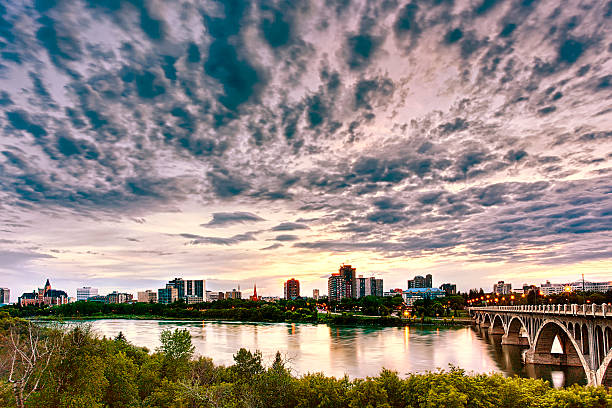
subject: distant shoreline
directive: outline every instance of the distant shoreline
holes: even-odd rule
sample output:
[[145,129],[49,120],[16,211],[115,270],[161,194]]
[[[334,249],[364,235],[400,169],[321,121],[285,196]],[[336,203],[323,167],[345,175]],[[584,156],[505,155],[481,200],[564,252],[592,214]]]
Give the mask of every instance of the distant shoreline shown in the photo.
[[171,321],[183,321],[187,322],[200,321],[223,322],[250,323],[266,323],[270,324],[281,323],[319,324],[333,326],[386,327],[424,326],[433,327],[463,327],[472,325],[471,319],[438,319],[428,318],[424,321],[417,319],[407,320],[395,318],[374,317],[365,317],[357,315],[343,316],[335,316],[330,320],[320,316],[317,322],[299,321],[267,321],[235,320],[224,318],[203,318],[156,316],[134,315],[104,315],[102,316],[33,316],[29,319],[44,321],[78,321],[113,320],[148,320]]

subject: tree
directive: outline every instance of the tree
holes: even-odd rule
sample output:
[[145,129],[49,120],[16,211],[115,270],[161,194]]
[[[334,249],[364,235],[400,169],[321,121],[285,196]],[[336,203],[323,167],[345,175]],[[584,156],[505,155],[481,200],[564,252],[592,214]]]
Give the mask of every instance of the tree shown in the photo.
[[161,353],[166,357],[172,360],[188,360],[192,356],[195,349],[192,343],[191,335],[187,329],[178,329],[178,328],[173,331],[168,329],[163,331],[160,336],[161,346],[156,350]]
[[12,387],[15,401],[17,408],[24,408],[27,401],[32,394],[40,390],[44,384],[41,380],[45,374],[53,357],[57,354],[61,344],[63,333],[58,330],[45,329],[31,322],[15,321],[10,326],[7,335],[8,339],[3,339],[2,343],[5,344],[5,353],[8,354],[6,361],[8,365],[8,377],[7,381]]
[[235,364],[232,368],[234,372],[238,375],[239,379],[249,379],[256,375],[261,374],[264,370],[262,363],[262,355],[260,351],[252,353],[244,348],[242,348],[233,356]]

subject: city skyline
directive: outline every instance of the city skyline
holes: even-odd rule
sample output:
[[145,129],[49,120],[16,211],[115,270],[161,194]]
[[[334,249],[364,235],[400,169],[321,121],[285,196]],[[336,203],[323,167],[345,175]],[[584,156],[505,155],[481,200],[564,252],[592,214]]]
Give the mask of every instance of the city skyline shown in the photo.
[[180,8],[164,2],[28,2],[0,4],[0,85],[0,286],[10,288],[13,299],[49,278],[73,294],[81,286],[132,292],[156,288],[170,278],[205,279],[213,289],[228,289],[240,282],[247,296],[255,283],[261,295],[282,295],[282,283],[292,276],[299,280],[303,294],[328,287],[325,280],[342,262],[356,266],[358,275],[381,277],[387,287],[404,287],[408,278],[433,274],[436,286],[451,281],[462,291],[504,281],[513,283],[569,282],[584,274],[589,281],[609,280],[612,269],[611,110],[612,85],[610,9],[603,1],[558,6],[557,2],[442,2],[426,6],[411,2],[329,2],[311,0],[293,8],[287,4],[240,2],[181,2]]
[[[493,282],[488,286],[483,286],[457,290],[457,283],[449,282],[440,283],[433,281],[431,276],[427,277],[416,275],[405,282],[404,287],[400,286],[387,285],[378,291],[388,293],[397,289],[408,290],[415,287],[420,288],[430,288],[448,290],[444,287],[451,285],[453,292],[467,293],[472,290],[482,290],[487,293],[522,292],[526,287],[531,288],[541,288],[544,294],[549,294],[563,292],[568,286],[574,290],[582,285],[586,284],[587,290],[594,284],[592,280],[586,280],[583,275],[580,279],[568,281],[552,281],[548,280],[541,282],[524,282],[521,284],[514,284],[511,282]],[[174,279],[158,284],[159,288],[154,285],[153,288],[139,288],[132,291],[114,287],[102,288],[87,286],[80,286],[73,290],[67,290],[69,298],[73,301],[82,300],[87,300],[86,296],[79,300],[79,291],[86,290],[94,295],[100,295],[104,296],[113,293],[122,292],[126,292],[134,296],[135,300],[141,294],[145,294],[149,292],[153,293],[157,295],[158,289],[166,288],[171,284],[177,280],[183,281],[196,281],[192,279],[185,279],[181,277],[175,277]],[[208,281],[204,279],[204,286],[207,293],[229,293],[237,288],[238,292],[242,293],[243,299],[249,299],[252,295],[253,290],[257,286],[255,281],[252,287],[241,287],[241,282],[234,282],[233,286],[214,287],[208,290]],[[325,287],[329,286],[329,278],[333,276],[337,276],[339,272],[334,272],[321,279],[325,284],[320,287],[313,287],[313,295],[315,290],[318,296],[330,296],[325,290]],[[285,297],[286,286],[282,294],[266,293],[262,295],[260,290],[259,297],[270,297],[281,298]],[[500,290],[496,290],[497,284],[504,284],[509,285],[508,289]],[[415,286],[410,284],[419,278],[422,278],[424,284]],[[375,279],[375,277],[363,277],[362,274],[356,274],[355,279]],[[605,280],[595,284],[599,285],[608,283],[608,287],[612,286],[612,280]],[[12,303],[17,303],[17,298],[21,295],[14,293],[15,299],[10,299]],[[28,289],[24,292],[25,295],[33,292]],[[283,280],[283,286],[293,278],[287,280]],[[10,292],[10,288],[0,288],[0,292],[4,289]],[[600,286],[599,288],[594,291],[601,291]],[[47,282],[51,280],[51,278],[47,278]],[[494,287],[490,291],[490,285]],[[346,265],[342,263],[341,268]],[[298,286],[302,284],[298,281]],[[71,296],[72,291],[75,295]],[[178,293],[176,297],[180,297]],[[307,293],[304,296],[308,297]]]

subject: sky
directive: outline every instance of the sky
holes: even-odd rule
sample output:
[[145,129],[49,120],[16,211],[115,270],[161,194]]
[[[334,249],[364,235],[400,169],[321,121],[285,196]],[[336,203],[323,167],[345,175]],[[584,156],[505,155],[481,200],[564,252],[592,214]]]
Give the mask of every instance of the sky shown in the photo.
[[161,288],[172,277],[205,279],[210,290],[229,290],[239,285],[247,296],[256,282],[259,295],[282,295],[284,279],[297,277],[306,296],[315,288],[327,293],[327,277],[343,263],[351,263],[360,275],[383,277],[386,289],[405,286],[414,275],[432,273],[435,286],[452,281],[461,290],[491,286],[500,279],[514,284],[575,281],[581,276],[590,281],[612,280],[612,1],[458,0],[299,1],[41,0],[0,0],[0,287],[11,288],[13,302],[22,293],[43,286],[45,279],[74,297],[77,286],[97,286],[101,293]]

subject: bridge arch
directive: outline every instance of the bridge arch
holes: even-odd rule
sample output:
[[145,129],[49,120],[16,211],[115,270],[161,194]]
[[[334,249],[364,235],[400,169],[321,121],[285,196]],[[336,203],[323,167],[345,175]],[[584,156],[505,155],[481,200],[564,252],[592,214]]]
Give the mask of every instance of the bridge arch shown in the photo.
[[597,372],[596,376],[597,376],[599,381],[598,383],[607,387],[612,387],[612,350],[609,350],[606,356],[603,360],[601,366]]
[[491,325],[490,330],[489,330],[491,334],[501,334],[501,335],[505,334],[505,326],[502,317],[498,314],[493,316]]
[[483,328],[487,328],[491,326],[492,322],[491,317],[489,313],[485,313],[482,319],[482,326]]
[[[521,317],[517,316],[513,316],[507,326],[506,332],[502,340],[502,345],[512,345],[531,346],[531,339],[529,334],[529,330],[526,324]],[[523,330],[527,334],[526,337],[521,335]]]
[[[558,365],[582,367],[590,384],[592,372],[588,363],[582,351],[581,345],[575,340],[574,336],[563,323],[552,319],[545,319],[533,339],[533,344],[528,357],[528,362],[538,364]],[[553,342],[558,337],[562,348],[563,354],[551,354]]]

